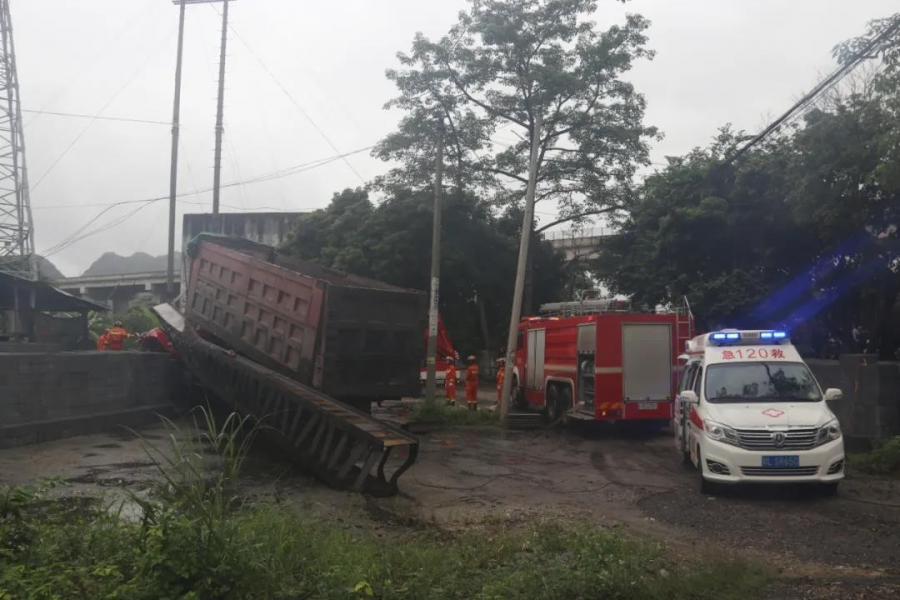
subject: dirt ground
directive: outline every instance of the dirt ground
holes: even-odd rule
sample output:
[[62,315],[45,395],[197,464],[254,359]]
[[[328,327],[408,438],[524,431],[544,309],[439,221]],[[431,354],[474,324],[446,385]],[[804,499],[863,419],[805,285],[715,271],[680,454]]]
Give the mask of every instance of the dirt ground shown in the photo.
[[[701,495],[696,473],[683,468],[666,432],[635,432],[613,427],[600,427],[511,432],[488,428],[435,430],[422,435],[418,462],[400,480],[401,493],[394,498],[374,499],[326,488],[293,467],[269,455],[254,455],[247,466],[246,493],[296,502],[305,509],[342,522],[381,528],[387,535],[397,524],[431,521],[453,530],[487,520],[515,523],[541,519],[558,520],[619,529],[623,534],[664,539],[671,551],[686,556],[742,556],[766,562],[784,579],[769,592],[772,599],[900,599],[900,482],[852,476],[842,484],[838,497],[826,498],[812,489],[783,486],[728,490],[714,497]],[[115,494],[124,485],[137,492],[147,489],[155,470],[144,449],[147,442],[165,446],[167,431],[159,425],[141,430],[142,440],[127,432],[89,436],[0,451],[0,483],[20,483],[58,475],[70,482],[60,493],[75,495]]]

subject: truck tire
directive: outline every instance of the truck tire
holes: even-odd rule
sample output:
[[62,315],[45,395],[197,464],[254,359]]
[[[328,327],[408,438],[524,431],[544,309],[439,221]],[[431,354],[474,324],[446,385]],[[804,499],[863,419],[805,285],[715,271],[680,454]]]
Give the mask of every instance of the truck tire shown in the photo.
[[544,414],[546,420],[549,424],[553,424],[558,420],[561,413],[559,411],[559,403],[560,397],[557,385],[551,384],[547,388],[545,394],[546,400]]
[[528,410],[528,405],[526,401],[524,390],[519,385],[518,378],[513,376],[511,394],[512,400],[512,404],[517,410],[522,411]]
[[559,410],[562,420],[563,425],[569,425],[569,418],[566,416],[573,406],[572,402],[573,398],[571,389],[569,386],[563,385],[559,396]]

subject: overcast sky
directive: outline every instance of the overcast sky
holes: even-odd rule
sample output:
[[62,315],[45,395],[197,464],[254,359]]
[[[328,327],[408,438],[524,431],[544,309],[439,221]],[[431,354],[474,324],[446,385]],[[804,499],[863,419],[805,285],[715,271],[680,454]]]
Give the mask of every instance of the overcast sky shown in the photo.
[[[382,109],[395,92],[383,71],[397,65],[396,51],[407,50],[417,30],[435,38],[447,32],[466,0],[238,0],[232,3],[228,53],[223,182],[236,182],[329,157],[371,146],[392,129],[400,115]],[[658,126],[667,136],[652,149],[654,163],[705,144],[725,122],[752,132],[781,111],[834,67],[830,52],[835,43],[863,32],[867,21],[895,13],[896,0],[635,0],[623,6],[613,0],[600,0],[596,21],[605,27],[622,21],[626,13],[640,13],[651,20],[650,46],[658,52],[655,61],[638,63],[629,77],[648,100],[647,123]],[[165,121],[171,120],[178,10],[167,0],[11,0],[23,109]],[[25,112],[26,134],[38,252],[45,253],[71,236],[111,203],[164,196],[168,193],[171,137],[168,125],[82,119]],[[188,6],[185,59],[179,192],[200,191],[183,198],[178,214],[210,211],[213,155],[220,19],[212,5]],[[385,166],[364,152],[348,158],[354,169],[339,161],[277,180],[226,188],[222,194],[223,212],[250,209],[307,210],[325,206],[334,192],[381,174]],[[79,274],[104,252],[163,254],[166,246],[167,202],[155,202],[123,220],[141,204],[123,205],[103,214],[83,232],[111,226],[52,255],[51,259],[68,277]]]

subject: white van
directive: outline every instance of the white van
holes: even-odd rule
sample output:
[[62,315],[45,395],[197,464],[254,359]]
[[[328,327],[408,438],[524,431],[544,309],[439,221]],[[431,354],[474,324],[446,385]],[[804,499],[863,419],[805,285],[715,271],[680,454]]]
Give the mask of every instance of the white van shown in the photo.
[[844,474],[845,453],[839,423],[825,401],[842,399],[840,389],[823,391],[785,332],[724,330],[699,336],[687,343],[686,363],[681,371],[674,420],[676,445],[685,463],[698,469],[703,493],[711,492],[716,484],[806,482],[822,484],[828,492],[835,492]]

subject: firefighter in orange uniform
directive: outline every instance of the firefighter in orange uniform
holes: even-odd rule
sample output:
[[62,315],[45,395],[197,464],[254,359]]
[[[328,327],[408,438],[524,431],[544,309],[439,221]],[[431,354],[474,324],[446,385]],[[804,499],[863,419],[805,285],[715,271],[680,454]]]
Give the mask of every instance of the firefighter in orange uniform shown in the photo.
[[505,358],[501,358],[497,360],[497,392],[498,404],[502,403],[502,390],[505,376],[506,364]]
[[447,365],[445,377],[445,390],[448,400],[448,404],[451,406],[456,406],[456,401],[457,397],[456,393],[457,379],[458,376],[454,358],[450,356],[446,357]]
[[469,410],[477,410],[478,379],[479,375],[479,371],[475,356],[468,356],[468,366],[466,372],[466,399]]
[[122,351],[124,348],[124,344],[125,340],[131,337],[125,329],[124,329],[121,321],[116,321],[113,328],[109,329],[102,337],[102,350]]

